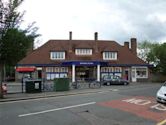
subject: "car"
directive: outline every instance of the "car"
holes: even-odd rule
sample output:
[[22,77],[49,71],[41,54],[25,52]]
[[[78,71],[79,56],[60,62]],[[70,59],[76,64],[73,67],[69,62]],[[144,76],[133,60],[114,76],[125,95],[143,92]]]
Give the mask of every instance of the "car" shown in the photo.
[[166,104],[166,80],[163,85],[161,87],[157,92],[156,97],[157,102],[163,103]]
[[130,82],[126,80],[121,78],[122,77],[120,77],[116,75],[107,75],[103,77],[102,85],[103,84],[104,85],[108,85],[106,86],[111,85],[128,85],[129,83]]

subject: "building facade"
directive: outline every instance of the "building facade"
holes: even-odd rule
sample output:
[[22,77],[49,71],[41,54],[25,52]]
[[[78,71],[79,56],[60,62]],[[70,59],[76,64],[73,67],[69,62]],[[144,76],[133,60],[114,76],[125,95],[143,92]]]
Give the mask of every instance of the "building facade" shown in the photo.
[[79,80],[83,81],[87,79],[94,79],[100,82],[105,75],[117,75],[126,79],[132,82],[147,81],[150,74],[149,69],[150,65],[144,62],[144,61],[137,57],[137,42],[136,38],[131,38],[130,42],[124,42],[124,45],[121,45],[114,41],[104,40],[98,40],[98,35],[99,34],[95,33],[94,40],[72,40],[72,31],[69,34],[69,40],[50,40],[46,43],[40,47],[29,54],[18,63],[16,69],[16,79],[19,80],[26,74],[30,74],[33,78],[37,78],[45,80],[52,80],[56,78],[61,78],[66,77],[71,78],[72,82]]

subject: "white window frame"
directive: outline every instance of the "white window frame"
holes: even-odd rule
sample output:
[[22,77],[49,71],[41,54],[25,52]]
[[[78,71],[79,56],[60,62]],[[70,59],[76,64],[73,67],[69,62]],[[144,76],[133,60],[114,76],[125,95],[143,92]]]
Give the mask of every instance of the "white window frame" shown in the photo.
[[116,52],[107,51],[103,52],[103,60],[117,60],[118,54],[117,52]]
[[75,49],[75,54],[78,55],[92,55],[92,49]]
[[[147,78],[148,78],[148,67],[132,67],[132,69],[135,68],[136,78],[144,78],[142,79]],[[140,69],[145,69],[146,74],[141,76],[142,75],[138,75],[139,68]]]
[[53,60],[65,60],[65,52],[63,51],[59,52],[61,51],[53,51],[55,52],[50,52],[50,59]]

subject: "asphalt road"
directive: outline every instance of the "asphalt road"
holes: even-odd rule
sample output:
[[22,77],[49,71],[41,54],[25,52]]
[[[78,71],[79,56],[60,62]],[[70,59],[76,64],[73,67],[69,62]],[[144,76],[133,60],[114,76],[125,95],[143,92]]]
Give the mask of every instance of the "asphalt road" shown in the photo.
[[95,93],[91,93],[74,95],[59,97],[43,98],[30,100],[26,100],[11,102],[0,102],[0,124],[3,125],[166,125],[166,106],[155,102],[155,97],[156,93],[159,88],[162,84],[136,84],[138,85],[120,86],[112,86],[106,89],[102,89],[102,91]]

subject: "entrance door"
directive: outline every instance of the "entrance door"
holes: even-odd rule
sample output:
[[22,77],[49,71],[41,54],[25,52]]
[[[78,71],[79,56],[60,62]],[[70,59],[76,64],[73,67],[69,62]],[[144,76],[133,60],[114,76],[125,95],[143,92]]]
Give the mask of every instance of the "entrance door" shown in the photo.
[[127,70],[125,70],[125,79],[128,80],[129,80],[129,71]]
[[38,70],[38,79],[41,79],[42,77],[42,70]]
[[136,76],[136,68],[132,68],[132,73],[131,71],[132,75],[131,73],[132,78],[132,82],[136,82],[137,81]]
[[84,81],[92,79],[96,79],[97,75],[96,74],[96,67],[81,66],[77,67],[76,68],[76,79],[80,81]]

